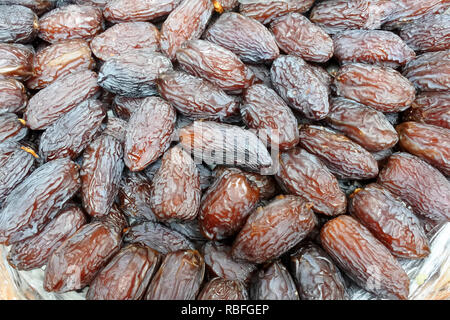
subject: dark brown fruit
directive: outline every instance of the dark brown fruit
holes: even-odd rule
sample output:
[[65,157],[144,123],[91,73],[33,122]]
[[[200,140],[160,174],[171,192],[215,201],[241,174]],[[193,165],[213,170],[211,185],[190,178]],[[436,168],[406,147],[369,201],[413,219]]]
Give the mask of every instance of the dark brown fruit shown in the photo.
[[18,5],[0,5],[0,42],[4,42],[27,43],[32,41],[37,34],[39,28],[37,15],[30,9],[24,6]]
[[300,197],[289,195],[285,196],[279,196],[274,200],[264,207],[260,207],[251,214],[235,239],[233,245],[232,253],[233,257],[246,260],[255,263],[262,263],[277,258],[292,248],[312,231],[316,223],[314,215],[310,209],[312,205],[303,201]]
[[255,77],[255,83],[262,84],[263,84],[268,87],[273,89],[273,88],[270,76],[270,69],[267,65],[263,64],[246,64],[247,67],[254,73]]
[[294,281],[288,271],[279,260],[260,270],[252,284],[250,291],[250,293],[252,300],[299,300],[299,296]]
[[203,258],[199,252],[195,250],[183,250],[168,254],[164,259],[159,269],[150,284],[145,299],[148,300],[194,300],[198,292],[203,281],[205,270],[205,263]]
[[30,48],[23,45],[18,44],[14,44],[0,43],[0,76],[5,77],[11,77],[21,81],[28,79],[29,77],[33,75],[33,58],[34,52]]
[[34,130],[40,130],[45,129],[66,113],[73,109],[80,103],[93,96],[98,92],[99,88],[97,84],[97,74],[91,71],[87,70],[76,73],[67,75],[41,90],[30,99],[24,115],[28,127]]
[[290,259],[291,269],[295,280],[299,295],[302,300],[344,300],[348,299],[344,279],[339,270],[329,256],[318,246],[312,243],[305,243],[291,255]]
[[330,172],[322,161],[314,155],[309,153],[303,149],[297,147],[281,154],[280,161],[279,170],[276,175],[277,180],[287,193],[296,195],[313,204],[312,209],[317,212],[330,216],[338,215],[345,212],[347,203],[345,195],[339,187],[338,181],[334,175]]
[[39,37],[47,42],[54,43],[62,40],[77,39],[83,39],[87,41],[91,40],[103,30],[103,20],[102,11],[98,8],[91,6],[68,5],[66,6],[54,9],[42,16],[39,20]]
[[404,119],[408,121],[415,121],[438,126],[445,128],[450,129],[450,92],[422,92],[416,96],[416,98]]
[[153,276],[159,265],[160,259],[160,254],[152,249],[147,247],[136,245],[129,245],[121,250],[96,276],[89,286],[89,290],[86,296],[87,300],[139,300],[144,294]]
[[333,37],[334,49],[334,56],[342,63],[348,63],[355,62],[373,64],[395,68],[404,65],[411,60],[415,58],[415,53],[399,36],[392,32],[380,30],[349,30],[338,33]]
[[243,62],[250,63],[260,63],[272,61],[279,56],[279,50],[274,37],[272,33],[259,22],[255,20],[234,12],[229,12],[221,15],[218,20],[211,25],[204,34],[204,38],[233,52],[240,57]]
[[197,300],[248,300],[248,295],[247,290],[244,284],[237,280],[228,280],[221,278],[217,277],[207,282],[197,297]]
[[97,221],[83,226],[50,255],[45,272],[44,289],[47,291],[60,293],[84,288],[92,282],[96,275],[119,250],[121,245],[121,233],[116,230],[107,224]]
[[349,213],[370,230],[375,237],[379,240],[396,256],[413,259],[426,257],[430,252],[429,244],[419,220],[407,206],[400,200],[391,194],[388,190],[377,184],[373,183],[368,185],[363,189],[358,189],[352,194],[349,209]]
[[27,135],[28,129],[24,125],[19,119],[17,115],[13,113],[5,113],[0,115],[0,143],[12,142],[16,142],[21,140]]
[[114,203],[110,211],[107,215],[104,216],[94,217],[91,219],[92,222],[97,221],[101,222],[107,225],[111,228],[115,230],[115,232],[122,234],[129,226],[129,224],[127,219],[122,213],[116,204]]
[[0,213],[0,243],[7,244],[15,243],[28,238],[36,234],[42,230],[49,221],[53,219],[65,204],[80,188],[79,169],[77,165],[69,159],[65,158],[48,162],[37,169],[17,186],[9,195],[5,200],[3,208]]
[[120,118],[109,116],[107,120],[105,130],[101,133],[104,134],[110,135],[112,136],[118,140],[123,144],[125,141],[126,131],[128,123]]
[[318,77],[311,67],[300,57],[292,56],[281,56],[272,63],[271,72],[271,78],[274,88],[278,93],[288,104],[293,109],[299,111],[308,118],[318,120],[322,119],[329,113],[328,89],[322,79]]
[[195,220],[182,221],[184,220],[177,220],[166,222],[165,225],[169,227],[171,229],[180,233],[189,239],[189,240],[196,241],[196,245],[201,244],[198,242],[202,242],[206,241],[200,229],[200,227],[198,219],[193,219]]
[[116,115],[121,118],[127,121],[128,121],[134,111],[139,108],[142,102],[145,98],[133,98],[116,95],[113,100],[112,109],[115,114]]
[[372,155],[366,150],[345,136],[324,127],[309,125],[305,125],[300,130],[300,145],[309,152],[319,157],[331,171],[340,178],[347,179],[369,179],[378,176],[378,166],[376,161]]
[[323,247],[334,260],[340,268],[344,270],[348,276],[360,286],[366,290],[371,292],[382,298],[393,299],[407,299],[409,291],[409,278],[398,262],[384,245],[371,234],[370,231],[358,222],[352,217],[343,215],[327,222],[321,231],[321,243]]
[[150,97],[143,100],[141,106],[131,115],[128,126],[127,131],[124,149],[125,153],[124,161],[126,166],[132,171],[138,171],[142,170],[147,166],[155,161],[169,148],[176,120],[176,113],[173,107],[161,98],[155,97]]
[[207,80],[193,76],[184,72],[176,71],[163,73],[156,81],[159,94],[170,103],[182,114],[191,119],[195,119],[224,120],[234,115],[238,112],[238,102],[232,97],[228,95],[221,89]]
[[417,157],[406,153],[396,153],[390,157],[388,162],[381,172],[378,178],[378,183],[399,197],[409,205],[410,205],[416,214],[423,216],[436,221],[450,221],[450,183],[447,178],[436,169],[424,161]]
[[101,8],[104,8],[108,2],[111,2],[108,0],[75,0],[73,1],[75,4],[82,5],[89,5]]
[[5,5],[20,5],[25,6],[31,9],[37,14],[39,15],[51,9],[54,5],[54,1],[50,0],[0,0],[0,4]]
[[243,96],[244,100],[241,106],[241,114],[244,122],[248,127],[257,131],[257,135],[263,140],[265,139],[269,142],[272,149],[277,147],[280,150],[287,150],[297,145],[299,140],[298,133],[298,123],[292,111],[282,99],[277,95],[275,91],[261,84],[255,84],[246,90]]
[[167,15],[178,6],[181,0],[115,0],[113,1],[108,1],[104,8],[103,13],[105,19],[113,23],[136,21],[151,21]]
[[271,29],[281,50],[288,54],[292,55],[299,56],[305,60],[320,63],[328,61],[333,56],[333,42],[329,35],[319,27],[312,23],[304,16],[297,12],[292,12],[278,19],[271,24]]
[[99,85],[110,92],[120,95],[138,98],[156,95],[156,80],[160,74],[172,69],[172,63],[167,57],[159,53],[154,52],[148,49],[133,49],[135,50],[125,52],[120,55],[111,57],[104,63],[100,69],[98,79]]
[[22,110],[26,105],[28,100],[25,88],[22,83],[17,80],[4,78],[5,79],[0,79],[0,114],[4,113],[13,112],[18,112]]
[[393,147],[398,141],[398,134],[383,113],[364,105],[348,99],[337,97],[330,100],[330,112],[326,119],[330,126],[343,133],[366,149],[374,152],[379,151]]
[[26,240],[14,244],[11,248],[8,255],[8,262],[15,268],[21,270],[30,270],[44,266],[52,252],[58,248],[66,239],[70,237],[79,229],[86,224],[86,218],[81,209],[74,205],[70,205],[59,212],[57,217],[50,221],[40,233]]
[[344,65],[337,73],[335,78],[336,94],[372,107],[382,112],[398,112],[406,109],[413,103],[415,96],[415,90],[413,85],[404,77],[398,72],[389,68],[372,65],[357,63]]

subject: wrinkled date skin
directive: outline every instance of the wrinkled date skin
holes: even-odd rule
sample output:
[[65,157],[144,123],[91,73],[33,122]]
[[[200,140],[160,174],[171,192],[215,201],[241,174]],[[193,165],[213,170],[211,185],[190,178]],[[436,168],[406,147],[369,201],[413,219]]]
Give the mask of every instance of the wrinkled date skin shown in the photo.
[[[195,220],[175,220],[167,222],[164,224],[173,230],[178,232],[187,237],[189,240],[202,242],[206,240],[201,232],[198,219],[193,219]],[[196,245],[198,244],[197,242]]]
[[110,0],[76,0],[72,1],[76,4],[81,5],[89,5],[101,8],[104,8],[109,1]]
[[206,27],[213,12],[214,8],[211,0],[184,0],[172,11],[164,22],[161,28],[161,40],[160,42],[162,51],[171,59],[175,60],[175,55],[177,50],[185,41],[199,39]]
[[150,198],[150,205],[156,217],[160,220],[169,220],[173,219],[184,220],[193,220],[197,215],[200,204],[201,193],[199,172],[191,156],[179,146],[175,146],[167,151],[162,158],[162,163],[152,180],[152,188]]
[[269,167],[272,165],[272,158],[264,145],[255,134],[248,130],[243,129],[237,126],[219,123],[211,121],[194,121],[193,123],[179,130],[179,136],[180,142],[184,149],[193,154],[195,161],[201,160],[207,164],[224,164],[228,165],[239,166],[253,170]]
[[415,122],[404,122],[396,127],[400,138],[399,142],[402,149],[427,161],[447,176],[450,176],[450,130],[436,126],[427,124],[423,124]]
[[279,49],[272,33],[262,24],[255,20],[237,13],[229,12],[221,15],[218,20],[213,23],[206,31],[204,35],[205,39],[223,47],[233,52],[240,57],[243,62],[248,63],[260,63],[272,61],[279,56]]
[[238,112],[238,102],[231,96],[227,95],[224,91],[207,80],[179,71],[173,71],[162,74],[156,81],[159,94],[172,105],[182,114],[191,119],[224,120],[234,115]]
[[29,48],[23,45],[18,44],[14,44],[0,43],[0,76],[7,77],[11,77],[21,81],[28,79],[29,77],[33,75],[33,60],[34,52]]
[[299,300],[299,296],[293,278],[285,267],[279,260],[260,270],[252,284],[250,291],[251,300]]
[[106,115],[105,111],[101,102],[97,100],[87,100],[68,112],[47,128],[41,136],[39,147],[39,152],[45,161],[53,160],[58,158],[69,157],[73,159],[77,158],[89,143],[99,131],[102,122]]
[[387,119],[382,112],[378,111],[366,106],[345,98],[335,97],[330,100],[330,112],[326,119],[331,127],[343,133],[369,151],[375,152],[387,149],[393,147],[398,141],[398,135],[394,128]]
[[95,217],[106,216],[111,208],[115,198],[118,193],[121,178],[124,167],[123,158],[123,147],[121,142],[115,138],[109,135],[101,135],[92,142],[86,149],[83,156],[83,162],[81,171],[82,191],[81,190],[83,206],[88,214]]
[[319,120],[325,118],[329,111],[328,90],[325,84],[307,64],[302,58],[288,55],[289,56],[281,56],[273,62],[271,69],[271,79],[274,87],[277,92],[288,104],[292,108],[300,112],[310,119]]
[[121,233],[108,225],[99,221],[95,221],[83,226],[50,255],[45,272],[44,287],[45,291],[61,293],[84,288],[91,283],[95,276],[119,250],[121,245]]
[[29,8],[19,5],[1,5],[0,1],[0,42],[5,42],[26,43],[30,42],[34,39],[38,32],[39,27],[37,15]]
[[245,91],[243,97],[243,103],[240,108],[243,121],[248,127],[257,131],[257,135],[262,139],[266,139],[270,144],[272,149],[277,147],[281,150],[287,150],[293,148],[299,141],[297,120],[291,109],[287,105],[276,93],[275,91],[261,84],[255,84]]
[[12,113],[7,113],[3,114],[0,114],[0,143],[11,142],[16,142],[22,140],[26,136],[28,131],[26,127],[20,122],[16,114]]
[[13,142],[11,143],[1,143],[0,146],[0,208],[3,201],[14,189],[26,177],[34,170],[34,156],[28,152],[22,149],[20,144]]
[[118,0],[114,1],[108,1],[104,8],[103,13],[105,19],[113,23],[136,21],[152,21],[156,19],[167,15],[175,9],[182,0]]
[[156,273],[148,288],[145,300],[194,300],[198,293],[204,277],[205,269],[205,263],[203,258],[199,252],[195,250],[184,250],[173,252],[166,255],[159,269]]
[[250,282],[253,273],[258,267],[254,264],[246,261],[233,258],[231,254],[231,250],[232,248],[226,245],[210,241],[205,244],[203,248],[203,252],[206,265],[209,274],[213,277],[218,277],[230,280],[236,280],[241,281],[247,284]]
[[126,232],[124,240],[129,243],[138,243],[149,247],[159,252],[164,255],[175,251],[193,249],[194,247],[193,243],[184,235],[161,224],[156,222],[147,221],[133,226]]
[[334,49],[334,56],[342,63],[349,63],[353,62],[373,64],[395,68],[403,65],[415,58],[416,54],[399,36],[392,32],[381,30],[349,30],[338,33],[333,37]]
[[240,5],[239,9],[240,13],[244,15],[259,21],[264,24],[268,24],[277,18],[288,14],[291,12],[295,12],[302,13],[307,12],[312,6],[315,0],[272,0],[266,1],[246,0],[244,1],[239,1]]
[[327,222],[321,231],[321,245],[345,273],[360,286],[366,290],[373,293],[382,298],[393,299],[407,299],[409,291],[409,278],[398,262],[385,246],[371,234],[372,233],[352,217],[343,215]]
[[237,280],[228,280],[218,277],[211,280],[205,284],[202,290],[197,297],[197,300],[248,300],[248,293],[246,288],[244,284]]
[[344,300],[348,299],[344,280],[339,270],[335,265],[331,258],[318,246],[312,243],[305,243],[290,256],[290,266],[295,279],[297,289],[302,300]]
[[28,99],[24,85],[20,81],[10,78],[0,79],[0,114],[4,113],[13,112],[18,112],[25,108],[28,101]]
[[255,207],[259,200],[259,190],[253,183],[248,180],[244,174],[238,173],[226,172],[214,182],[203,196],[199,216],[199,222],[203,233],[206,238],[212,240],[222,240],[234,235],[241,229],[250,213]]
[[450,129],[450,92],[422,92],[416,96],[416,98],[411,107],[405,115],[404,120],[409,121],[415,121],[425,123]]
[[444,50],[446,51],[431,52],[420,55],[414,60],[410,61],[405,67],[402,74],[411,81],[418,90],[427,91],[450,91],[450,50]]
[[158,97],[149,97],[142,101],[141,106],[131,115],[127,130],[124,149],[125,153],[124,161],[126,166],[132,171],[141,171],[147,166],[155,161],[169,148],[176,120],[176,111],[172,106],[162,99]]
[[373,155],[356,143],[345,136],[324,127],[309,125],[305,125],[300,130],[300,145],[309,152],[319,157],[326,165],[330,170],[340,178],[347,179],[366,179],[375,178],[378,174],[378,165]]
[[371,183],[363,189],[358,189],[352,194],[349,209],[349,213],[371,231],[373,235],[385,245],[395,256],[412,259],[423,258],[429,254],[430,250],[428,242],[423,229],[418,219],[409,208],[386,189],[375,183]]
[[135,49],[146,49],[152,51],[159,51],[160,47],[159,43],[160,39],[160,34],[158,29],[153,24],[146,22],[128,22],[114,25],[95,37],[91,42],[91,47],[92,51],[97,58],[105,61],[114,56],[120,55],[128,51]]
[[47,42],[54,43],[64,40],[77,39],[83,39],[87,41],[91,40],[103,30],[103,20],[102,11],[98,8],[91,6],[68,5],[64,7],[56,8],[45,14],[39,19],[39,37]]
[[151,96],[157,94],[155,81],[161,73],[172,70],[172,64],[170,60],[162,54],[146,49],[136,49],[124,53],[120,55],[111,57],[104,63],[100,69],[98,79],[99,85],[110,92],[120,95],[137,98]]
[[299,197],[291,195],[277,197],[266,206],[260,207],[251,214],[235,239],[233,244],[232,251],[233,257],[246,260],[255,263],[262,263],[278,257],[292,248],[309,234],[316,224],[316,220],[312,211],[310,204],[305,202]]
[[127,125],[128,125],[127,121],[124,120],[116,117],[109,116],[107,119],[105,127],[103,132],[101,133],[104,134],[111,135],[122,143],[124,143],[125,139]]
[[404,77],[398,72],[389,68],[372,65],[357,63],[351,63],[343,66],[336,75],[334,83],[336,87],[336,94],[372,107],[381,112],[398,112],[406,109],[413,103],[415,96],[415,90],[413,85]]
[[126,121],[128,121],[131,116],[132,113],[139,108],[142,102],[145,98],[133,98],[116,95],[113,100],[112,109],[115,115],[121,118]]
[[0,4],[3,5],[19,5],[27,7],[31,9],[38,15],[40,15],[45,12],[51,9],[54,5],[54,1],[48,0],[0,0]]
[[413,208],[415,213],[435,221],[450,221],[450,183],[445,176],[436,169],[416,156],[405,153],[396,153],[391,156],[388,162],[381,172],[378,178],[378,183],[400,198]]
[[36,234],[42,230],[48,222],[54,218],[58,212],[65,204],[80,188],[80,179],[77,165],[69,159],[65,158],[48,162],[37,169],[20,183],[9,195],[6,199],[2,210],[0,213],[0,243],[8,245],[28,238]]
[[307,152],[303,149],[297,147],[281,154],[280,159],[279,170],[276,175],[276,179],[286,192],[296,195],[313,204],[312,210],[330,216],[338,215],[344,213],[346,209],[347,203],[345,194],[339,187],[338,181],[334,175],[330,172],[322,161],[316,156]]
[[27,87],[31,89],[42,89],[55,81],[59,78],[63,77],[71,73],[75,73],[81,71],[94,69],[95,63],[91,55],[91,51],[87,42],[81,39],[72,40],[64,41],[49,46],[41,50],[35,55],[33,64],[34,68],[34,74],[26,83]]
[[64,241],[70,237],[87,222],[84,214],[81,209],[73,205],[71,205],[59,212],[57,217],[50,221],[40,233],[26,240],[14,244],[9,251],[7,259],[10,265],[19,270],[30,270],[44,266],[52,252],[58,248]]
[[186,42],[177,50],[176,55],[177,60],[182,68],[193,75],[206,79],[225,91],[238,91],[249,87],[254,81],[254,74],[234,53],[216,44],[203,40],[192,40]]
[[25,119],[29,128],[35,130],[41,130],[48,127],[64,114],[76,107],[80,103],[96,94],[100,89],[97,83],[97,74],[91,70],[87,70],[76,73],[67,75],[67,76],[57,80],[50,85],[36,93],[29,101],[27,108],[24,114]]
[[278,19],[271,24],[271,29],[281,50],[291,55],[299,56],[305,60],[320,63],[328,61],[332,57],[334,48],[332,38],[319,27],[312,23],[304,16],[297,12],[293,12]]
[[153,249],[137,245],[129,245],[121,250],[98,274],[89,286],[89,290],[86,296],[87,300],[139,300],[145,293],[145,291],[160,263],[160,254]]

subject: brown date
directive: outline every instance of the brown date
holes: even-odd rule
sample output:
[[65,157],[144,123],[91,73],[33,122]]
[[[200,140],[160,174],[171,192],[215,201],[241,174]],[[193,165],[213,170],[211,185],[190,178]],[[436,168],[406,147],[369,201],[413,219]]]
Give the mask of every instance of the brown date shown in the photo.
[[350,197],[349,213],[370,230],[375,237],[379,240],[396,256],[412,259],[423,258],[429,254],[430,250],[427,238],[418,218],[413,213],[404,203],[393,195],[386,189],[376,183],[372,183],[361,189],[357,189]]
[[300,130],[300,145],[309,152],[319,157],[331,171],[340,178],[347,179],[369,179],[378,176],[378,166],[374,156],[362,147],[345,136],[324,127],[311,125],[303,125]]
[[333,36],[334,50],[334,56],[342,63],[348,63],[355,62],[373,64],[394,68],[405,65],[405,64],[416,57],[415,53],[399,36],[392,32],[381,30],[347,30],[339,33]]
[[105,125],[105,127],[102,133],[103,134],[111,135],[112,136],[118,140],[123,144],[125,140],[126,130],[128,123],[124,120],[120,118],[111,116],[108,116],[107,121]]
[[58,212],[58,216],[48,223],[42,231],[36,235],[30,238],[12,245],[7,258],[10,265],[19,270],[30,270],[44,266],[52,252],[56,250],[64,241],[70,237],[79,229],[86,224],[86,218],[81,209],[74,205],[70,205]]
[[317,222],[311,209],[312,204],[304,202],[300,197],[289,195],[277,197],[266,206],[258,208],[250,215],[245,224],[238,234],[233,243],[232,252],[233,257],[246,260],[255,263],[262,263],[277,258],[284,253],[291,249],[311,232]]
[[272,33],[261,23],[253,19],[234,12],[228,12],[221,15],[206,31],[204,35],[204,39],[217,44],[233,52],[240,57],[243,62],[250,63],[260,63],[272,61],[279,56],[279,49]]
[[33,75],[33,60],[34,52],[29,47],[19,44],[14,44],[0,43],[0,76],[5,77],[11,77],[21,81],[28,79],[29,77]]
[[214,8],[211,0],[183,0],[169,15],[164,22],[161,28],[161,38],[160,42],[162,50],[170,59],[175,60],[176,51],[185,41],[199,39],[204,31],[209,20],[213,12]]
[[147,166],[155,161],[169,148],[174,130],[176,119],[176,112],[174,108],[164,100],[158,97],[150,97],[143,100],[141,105],[131,116],[128,125],[124,147],[125,157],[124,156],[125,165],[132,171],[141,171]]
[[0,4],[3,5],[19,5],[27,7],[31,9],[38,15],[40,15],[45,12],[51,9],[54,5],[54,1],[50,0],[0,0]]
[[127,219],[123,214],[118,207],[116,203],[114,203],[110,211],[107,215],[94,217],[91,220],[91,222],[99,221],[106,225],[110,228],[114,230],[116,232],[122,234],[129,226],[128,220]]
[[344,300],[348,299],[344,279],[332,260],[324,250],[315,244],[309,242],[300,246],[290,257],[290,265],[295,280],[299,295],[302,300]]
[[88,5],[97,7],[102,8],[104,8],[108,2],[111,2],[108,0],[76,0],[72,1],[76,4],[81,5]]
[[244,284],[237,280],[229,280],[218,277],[212,279],[206,283],[201,291],[197,296],[197,300],[248,300],[248,293],[246,288]]
[[0,1],[0,42],[27,43],[33,41],[39,30],[38,17],[31,9],[21,5],[1,5]]
[[259,84],[263,84],[268,87],[273,89],[273,88],[270,76],[270,69],[267,65],[263,64],[246,64],[247,67],[252,71],[255,76],[255,80],[254,82]]
[[191,119],[225,120],[238,112],[238,103],[233,97],[228,95],[221,89],[207,80],[194,76],[184,72],[176,71],[163,73],[156,81],[159,94],[172,105],[182,114]]
[[271,69],[271,79],[274,87],[277,92],[287,103],[293,109],[299,111],[308,118],[318,120],[322,119],[329,113],[328,89],[324,82],[302,58],[288,55],[289,56],[281,56],[273,62]]
[[98,58],[105,61],[114,56],[120,55],[128,51],[135,49],[147,49],[153,51],[159,51],[160,47],[159,43],[160,39],[160,34],[158,29],[153,24],[146,22],[128,22],[114,25],[95,37],[90,44],[93,54]]
[[387,119],[382,112],[373,109],[367,106],[345,98],[335,97],[330,100],[330,112],[327,116],[326,120],[331,127],[343,133],[369,151],[376,152],[393,147],[398,141],[398,136],[394,128]]
[[404,122],[397,126],[396,129],[399,135],[399,144],[402,149],[423,159],[431,164],[442,172],[447,176],[450,176],[450,130],[448,129],[428,124],[424,124],[410,121],[412,122]]
[[167,15],[178,6],[181,0],[116,0],[112,1],[107,1],[103,11],[105,19],[113,23],[137,21],[152,21]]
[[71,74],[57,80],[50,85],[39,91],[30,99],[26,110],[24,114],[25,119],[29,128],[35,130],[41,130],[47,128],[64,114],[76,107],[80,103],[93,96],[99,91],[99,87],[97,83],[97,74],[89,70],[85,70],[77,73]]
[[17,115],[13,113],[5,113],[0,115],[0,143],[11,142],[16,142],[21,140],[28,134],[28,130],[19,119]]
[[129,245],[123,249],[113,257],[109,263],[99,272],[89,286],[89,290],[86,296],[87,300],[139,300],[145,293],[146,289],[158,267],[160,262],[160,254],[156,251],[150,248],[138,245]]
[[47,42],[54,43],[64,40],[77,39],[83,39],[87,41],[91,40],[103,30],[103,20],[102,11],[98,8],[91,6],[68,5],[66,6],[54,9],[40,17],[39,22],[39,37]]
[[418,94],[411,107],[405,115],[404,120],[409,121],[415,121],[438,126],[445,128],[450,129],[450,92],[423,92]]
[[82,189],[81,191],[83,206],[87,213],[91,216],[98,217],[107,215],[112,207],[114,200],[119,190],[119,186],[124,166],[123,159],[123,147],[121,142],[115,138],[109,135],[101,135],[88,145],[83,155],[83,162],[80,174],[81,175]]
[[367,229],[356,220],[350,216],[342,215],[326,223],[321,231],[321,242],[322,246],[338,265],[348,276],[360,286],[366,290],[373,293],[382,298],[393,299],[407,299],[409,291],[409,279],[406,273],[398,262],[384,245],[372,235],[368,229]]
[[190,240],[195,241],[196,246],[201,242],[206,241],[201,231],[198,219],[192,220],[176,220],[165,222],[165,225],[171,229],[180,233],[186,237]]
[[126,121],[128,121],[131,116],[132,113],[139,108],[142,102],[145,98],[133,98],[122,96],[116,95],[114,98],[112,105],[112,109],[115,115],[125,120]]
[[91,51],[87,42],[81,39],[75,39],[56,43],[41,50],[34,56],[34,74],[26,83],[27,87],[31,89],[42,89],[55,81],[59,78],[63,77],[71,73],[92,69],[94,68],[95,63],[91,55]]
[[290,55],[299,56],[305,60],[320,63],[328,61],[333,55],[333,42],[330,36],[318,26],[309,21],[306,17],[297,12],[292,12],[274,21],[271,25],[271,29],[281,50]]
[[25,108],[28,101],[28,99],[24,85],[20,81],[10,78],[4,78],[0,80],[0,114],[4,113],[13,112],[18,112]]
[[317,212],[330,216],[338,215],[345,212],[347,204],[346,198],[344,193],[339,187],[338,181],[334,175],[330,172],[322,161],[316,156],[307,152],[303,149],[297,147],[281,154],[279,161],[280,162],[276,178],[279,183],[288,193],[296,195],[307,201],[312,203],[312,209]]
[[46,291],[60,293],[82,289],[91,283],[96,275],[119,250],[121,245],[121,232],[107,224],[99,221],[95,221],[83,226],[50,255],[45,272],[44,287]]
[[388,162],[380,173],[378,179],[378,183],[410,205],[416,214],[420,215],[435,221],[450,221],[450,183],[445,176],[436,169],[416,156],[406,153],[395,153],[389,158]]
[[65,204],[80,188],[79,169],[77,165],[69,159],[65,158],[48,162],[37,169],[22,181],[8,196],[5,200],[3,208],[0,212],[0,243],[9,245],[26,239],[36,234],[42,230],[48,222],[54,218],[59,211]]
[[167,254],[151,282],[145,297],[146,300],[194,300],[198,292],[203,281],[205,270],[205,263],[203,258],[199,252],[195,250],[183,250]]

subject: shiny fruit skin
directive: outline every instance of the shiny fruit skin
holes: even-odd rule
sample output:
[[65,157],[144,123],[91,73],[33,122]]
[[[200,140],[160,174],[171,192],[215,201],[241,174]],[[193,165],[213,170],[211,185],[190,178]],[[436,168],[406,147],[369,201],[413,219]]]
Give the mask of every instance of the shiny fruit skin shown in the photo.
[[5,113],[14,112],[18,112],[25,108],[28,101],[28,99],[24,85],[19,81],[15,79],[9,78],[0,79],[0,114]]
[[411,107],[404,116],[404,120],[409,121],[415,121],[425,123],[450,129],[450,93],[445,91],[441,92],[422,92],[417,95],[416,98]]
[[244,284],[237,280],[228,280],[221,278],[217,277],[217,278],[212,279],[206,283],[201,291],[197,296],[197,300],[248,300],[248,295],[247,290]]
[[0,42],[19,43],[28,43],[34,40],[39,28],[37,15],[30,9],[24,6],[18,5],[0,5]]

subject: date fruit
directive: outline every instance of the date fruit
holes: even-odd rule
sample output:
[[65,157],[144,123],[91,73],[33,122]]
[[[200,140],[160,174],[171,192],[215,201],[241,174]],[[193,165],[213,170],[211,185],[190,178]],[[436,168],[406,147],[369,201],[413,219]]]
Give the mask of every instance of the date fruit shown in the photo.
[[450,92],[444,92],[423,92],[417,95],[416,98],[411,107],[405,115],[404,120],[409,121],[415,121],[425,123],[450,129]]
[[20,81],[10,78],[2,78],[0,81],[0,114],[12,112],[18,112],[25,108],[26,104],[27,106],[28,99],[24,85]]
[[112,109],[114,113],[116,116],[121,118],[126,121],[128,121],[131,116],[132,113],[139,108],[142,102],[145,98],[133,98],[116,95],[114,98],[112,105]]
[[248,300],[248,293],[246,288],[244,284],[237,280],[229,280],[217,277],[212,279],[206,283],[201,291],[197,297],[197,300]]
[[31,9],[21,5],[0,5],[0,42],[28,43],[33,41],[39,30],[38,17]]
[[0,0],[0,4],[3,5],[21,5],[27,7],[31,9],[38,15],[40,15],[45,12],[51,9],[54,5],[54,1],[50,0]]
[[16,142],[21,140],[28,134],[28,130],[19,119],[16,114],[12,113],[5,113],[0,115],[0,144],[7,142]]
[[137,21],[152,21],[167,15],[178,6],[181,0],[115,0],[107,2],[103,10],[103,15],[107,21],[114,23]]
[[29,47],[19,44],[14,44],[0,43],[0,77],[10,77],[22,81],[27,79],[33,75],[33,60],[34,52]]

